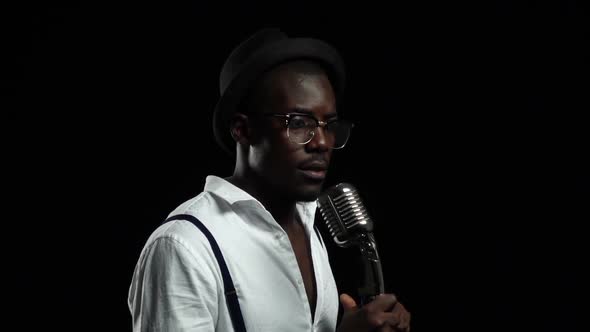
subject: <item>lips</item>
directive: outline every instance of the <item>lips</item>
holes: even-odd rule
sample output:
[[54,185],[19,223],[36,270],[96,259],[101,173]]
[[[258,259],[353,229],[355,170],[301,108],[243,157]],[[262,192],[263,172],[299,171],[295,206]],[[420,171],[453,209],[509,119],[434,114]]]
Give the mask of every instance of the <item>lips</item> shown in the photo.
[[325,179],[326,175],[326,171],[306,170],[300,170],[301,173],[307,178],[311,180],[320,181]]
[[322,161],[314,161],[306,163],[299,167],[300,172],[307,178],[311,180],[318,181],[324,180],[326,176],[328,166],[326,162]]

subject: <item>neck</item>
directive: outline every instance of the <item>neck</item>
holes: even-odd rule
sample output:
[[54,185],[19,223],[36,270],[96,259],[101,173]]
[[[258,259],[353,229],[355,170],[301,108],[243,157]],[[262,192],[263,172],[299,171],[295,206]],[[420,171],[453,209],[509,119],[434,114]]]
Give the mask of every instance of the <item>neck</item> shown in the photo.
[[259,201],[271,214],[276,221],[285,229],[292,226],[296,221],[297,210],[296,209],[296,201],[284,197],[280,195],[264,181],[251,172],[241,172],[237,171],[231,176],[226,178],[226,180],[245,191]]

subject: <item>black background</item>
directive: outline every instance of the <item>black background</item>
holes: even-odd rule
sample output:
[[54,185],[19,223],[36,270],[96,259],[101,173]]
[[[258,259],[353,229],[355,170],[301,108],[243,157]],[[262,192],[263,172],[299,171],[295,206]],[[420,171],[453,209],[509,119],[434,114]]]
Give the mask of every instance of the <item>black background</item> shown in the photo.
[[[297,1],[279,2],[81,2],[60,1],[49,3],[2,6],[2,53],[9,55],[1,74],[4,184],[4,252],[8,316],[24,330],[35,329],[129,331],[131,324],[126,298],[133,267],[149,234],[176,205],[201,192],[206,174],[227,176],[234,165],[215,145],[211,130],[211,112],[218,96],[218,73],[227,55],[238,42],[258,28],[277,25],[290,35],[323,38],[340,50],[346,62],[349,78],[343,114],[357,123],[349,146],[336,154],[327,185],[345,181],[356,185],[377,225],[376,234],[384,266],[387,291],[394,292],[413,314],[413,331],[582,331],[582,267],[588,261],[584,254],[590,185],[588,170],[587,64],[585,14],[579,1],[490,1],[473,3],[409,2],[387,4]],[[335,248],[326,236],[340,290],[355,294],[354,273],[350,262],[355,250]]]

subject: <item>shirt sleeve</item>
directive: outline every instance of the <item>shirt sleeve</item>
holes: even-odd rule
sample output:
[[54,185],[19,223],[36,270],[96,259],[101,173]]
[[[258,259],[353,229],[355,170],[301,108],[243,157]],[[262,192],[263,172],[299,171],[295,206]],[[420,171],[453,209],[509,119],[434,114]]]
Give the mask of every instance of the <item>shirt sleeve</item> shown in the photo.
[[216,279],[211,266],[204,257],[198,257],[192,252],[179,240],[172,237],[163,237],[157,239],[143,250],[134,272],[129,293],[129,308],[131,312],[134,332],[161,331],[214,331],[218,315],[218,288]]

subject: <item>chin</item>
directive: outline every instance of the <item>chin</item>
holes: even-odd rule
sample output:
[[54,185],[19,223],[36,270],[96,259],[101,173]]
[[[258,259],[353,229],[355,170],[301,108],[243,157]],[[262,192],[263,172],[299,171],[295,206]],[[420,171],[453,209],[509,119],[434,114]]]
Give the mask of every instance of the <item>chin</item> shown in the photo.
[[321,184],[316,186],[307,186],[300,189],[296,194],[297,201],[301,201],[310,202],[314,201],[319,197],[322,192],[322,188]]

